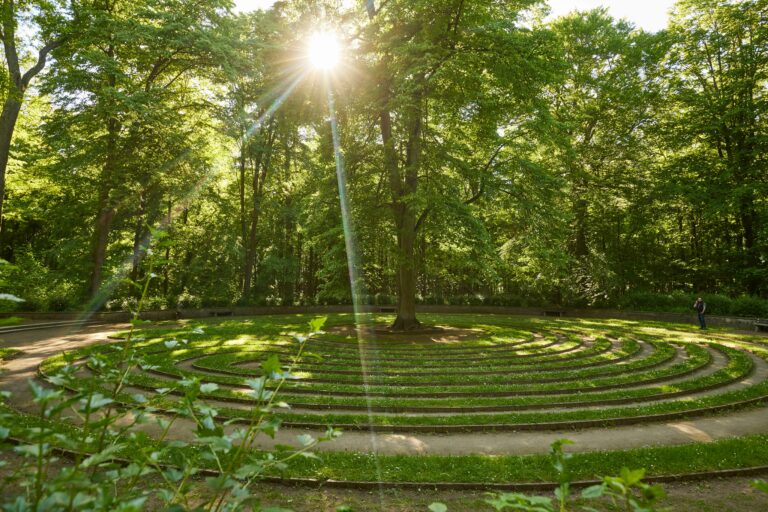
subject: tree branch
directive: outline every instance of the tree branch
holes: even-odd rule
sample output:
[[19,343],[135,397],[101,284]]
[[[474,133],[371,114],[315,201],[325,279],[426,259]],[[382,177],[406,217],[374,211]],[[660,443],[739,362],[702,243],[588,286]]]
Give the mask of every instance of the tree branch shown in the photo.
[[422,224],[426,219],[428,215],[433,208],[433,206],[428,206],[421,214],[415,224],[414,228],[414,232],[418,232]]
[[[478,191],[473,196],[463,202],[466,206],[473,203],[480,199],[484,192],[485,188],[485,177],[481,175],[481,183]],[[495,150],[489,159],[484,166],[482,170],[482,174],[485,174],[489,169],[505,145],[503,142]]]
[[44,45],[39,51],[38,59],[35,65],[24,74],[21,80],[21,84],[24,90],[28,87],[29,83],[45,66],[48,54],[53,50],[63,45],[66,40],[66,36],[62,36]]

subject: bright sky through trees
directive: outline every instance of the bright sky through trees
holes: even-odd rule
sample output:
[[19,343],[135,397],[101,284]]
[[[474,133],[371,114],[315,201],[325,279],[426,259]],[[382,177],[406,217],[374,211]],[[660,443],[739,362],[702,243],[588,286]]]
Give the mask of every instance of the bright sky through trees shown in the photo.
[[[668,17],[668,12],[675,0],[645,0],[641,2],[626,0],[549,0],[553,15],[558,16],[574,10],[586,10],[601,6],[607,6],[612,17],[619,18],[625,18],[643,29],[650,31],[657,31],[665,27]],[[240,11],[248,11],[260,8],[267,8],[273,4],[275,0],[235,0],[236,9]]]
[[[557,16],[565,14],[574,10],[587,10],[602,6],[608,7],[610,15],[616,18],[623,18],[646,30],[654,32],[665,28],[668,18],[668,12],[674,4],[674,0],[646,0],[642,1],[620,0],[549,0],[553,15]],[[239,0],[244,2],[247,0]]]

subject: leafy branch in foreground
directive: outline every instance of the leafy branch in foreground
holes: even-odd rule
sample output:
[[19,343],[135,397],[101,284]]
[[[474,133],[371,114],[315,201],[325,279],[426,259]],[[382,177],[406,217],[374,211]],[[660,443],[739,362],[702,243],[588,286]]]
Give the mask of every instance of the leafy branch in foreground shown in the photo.
[[[164,509],[217,511],[264,510],[253,495],[254,486],[266,475],[282,471],[297,457],[314,458],[312,450],[318,443],[335,439],[340,433],[330,428],[320,439],[307,435],[298,436],[297,446],[279,446],[275,452],[255,451],[259,436],[275,436],[281,425],[273,411],[290,406],[278,400],[278,392],[286,381],[293,378],[292,369],[299,362],[308,340],[321,333],[325,317],[310,321],[308,332],[293,335],[298,348],[290,364],[285,369],[276,356],[263,362],[264,376],[249,381],[249,393],[255,400],[250,423],[242,429],[216,423],[218,411],[200,399],[200,393],[210,393],[217,385],[190,378],[148,397],[131,389],[129,375],[149,365],[135,346],[144,339],[136,336],[135,328],[144,323],[139,316],[153,278],[153,259],[149,258],[147,276],[141,283],[131,282],[140,292],[137,310],[133,312],[130,331],[125,339],[112,345],[108,354],[94,354],[69,362],[48,379],[59,388],[52,389],[36,381],[29,380],[30,392],[39,411],[32,427],[0,428],[0,443],[11,437],[24,440],[15,446],[5,442],[0,449],[14,452],[18,460],[0,482],[0,494],[8,497],[2,509],[21,510],[48,510],[139,511],[148,503],[161,503]],[[183,396],[168,413],[158,414],[169,392],[175,389]],[[134,407],[119,405],[121,396],[133,392]],[[59,419],[75,418],[81,426],[64,428]],[[189,329],[190,340],[202,330],[198,326]],[[11,414],[2,416],[3,424],[12,425]],[[98,379],[89,379],[90,368],[98,370]],[[206,467],[203,489],[194,477],[201,477]],[[61,452],[73,460],[63,460]]]
[[[584,489],[581,494],[582,499],[591,500],[607,497],[615,507],[619,507],[627,512],[654,512],[657,501],[665,496],[664,490],[660,486],[647,484],[641,480],[645,475],[645,469],[633,470],[623,467],[618,476],[604,476],[601,483]],[[532,496],[521,493],[508,493],[492,494],[485,502],[498,511],[511,510],[530,512],[568,512],[571,495],[571,478],[566,463],[572,456],[564,452],[563,447],[574,443],[566,439],[559,439],[552,444],[550,450],[553,465],[558,475],[558,486],[554,492],[556,503],[548,496]],[[597,512],[594,508],[586,506],[581,510]]]

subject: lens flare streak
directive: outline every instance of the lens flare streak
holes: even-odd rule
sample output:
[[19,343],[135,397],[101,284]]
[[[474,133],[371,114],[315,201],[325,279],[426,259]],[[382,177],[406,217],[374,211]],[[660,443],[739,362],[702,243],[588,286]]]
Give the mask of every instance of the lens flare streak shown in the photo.
[[[368,362],[364,348],[363,332],[372,337],[374,333],[373,323],[368,315],[364,314],[361,307],[361,283],[358,271],[359,265],[355,243],[354,231],[347,194],[347,186],[342,153],[341,152],[337,119],[335,113],[334,97],[329,83],[326,82],[329,113],[334,151],[341,214],[344,233],[349,276],[358,341],[363,389],[365,393],[370,429],[370,443],[375,462],[377,481],[382,483],[382,475],[380,462],[378,458],[379,442],[377,434],[374,428],[372,404],[370,395],[369,370]],[[383,503],[383,488],[380,483],[379,490],[380,499]],[[378,354],[373,354],[376,359]]]

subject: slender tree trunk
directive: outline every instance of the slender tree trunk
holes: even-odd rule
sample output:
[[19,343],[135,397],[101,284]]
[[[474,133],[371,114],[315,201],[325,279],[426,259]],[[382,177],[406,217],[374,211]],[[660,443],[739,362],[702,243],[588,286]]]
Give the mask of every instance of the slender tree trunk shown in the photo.
[[247,145],[244,139],[241,148],[239,163],[239,188],[240,210],[241,238],[243,246],[245,246],[247,239],[247,222],[245,210],[245,205],[246,201],[245,194],[246,155],[246,151]]
[[[164,278],[162,287],[164,296],[167,297],[168,295],[170,281],[169,278],[169,270],[171,258],[171,246],[169,243],[166,247],[165,256],[165,260],[163,268],[163,274]],[[172,219],[172,203],[169,198],[167,205],[167,220],[166,224],[170,231]]]
[[[242,296],[242,300],[247,304],[250,299],[251,290],[256,257],[257,243],[257,231],[261,210],[261,204],[265,182],[269,171],[271,156],[271,151],[275,132],[274,127],[271,127],[267,136],[266,146],[263,151],[259,153],[254,170],[252,185],[252,204],[250,224],[250,230],[247,243],[244,265],[244,274]],[[267,152],[264,158],[264,152]]]
[[[187,286],[189,279],[190,267],[194,259],[194,255],[193,251],[187,248],[184,256],[182,265],[180,267],[181,277],[178,290],[181,293],[187,291]],[[184,207],[182,214],[182,225],[187,227],[189,219],[189,209]]]
[[103,268],[106,260],[106,253],[111,226],[115,215],[115,211],[110,204],[110,190],[107,186],[102,186],[99,196],[99,205],[95,225],[94,239],[92,253],[92,270],[89,282],[90,283],[89,290],[91,297],[96,296],[101,285]]
[[144,235],[144,229],[143,224],[145,220],[144,216],[145,216],[147,207],[146,203],[147,201],[146,194],[142,194],[139,199],[139,208],[134,229],[133,250],[132,267],[130,276],[132,280],[137,281],[139,276],[139,268],[141,260],[142,242]]

